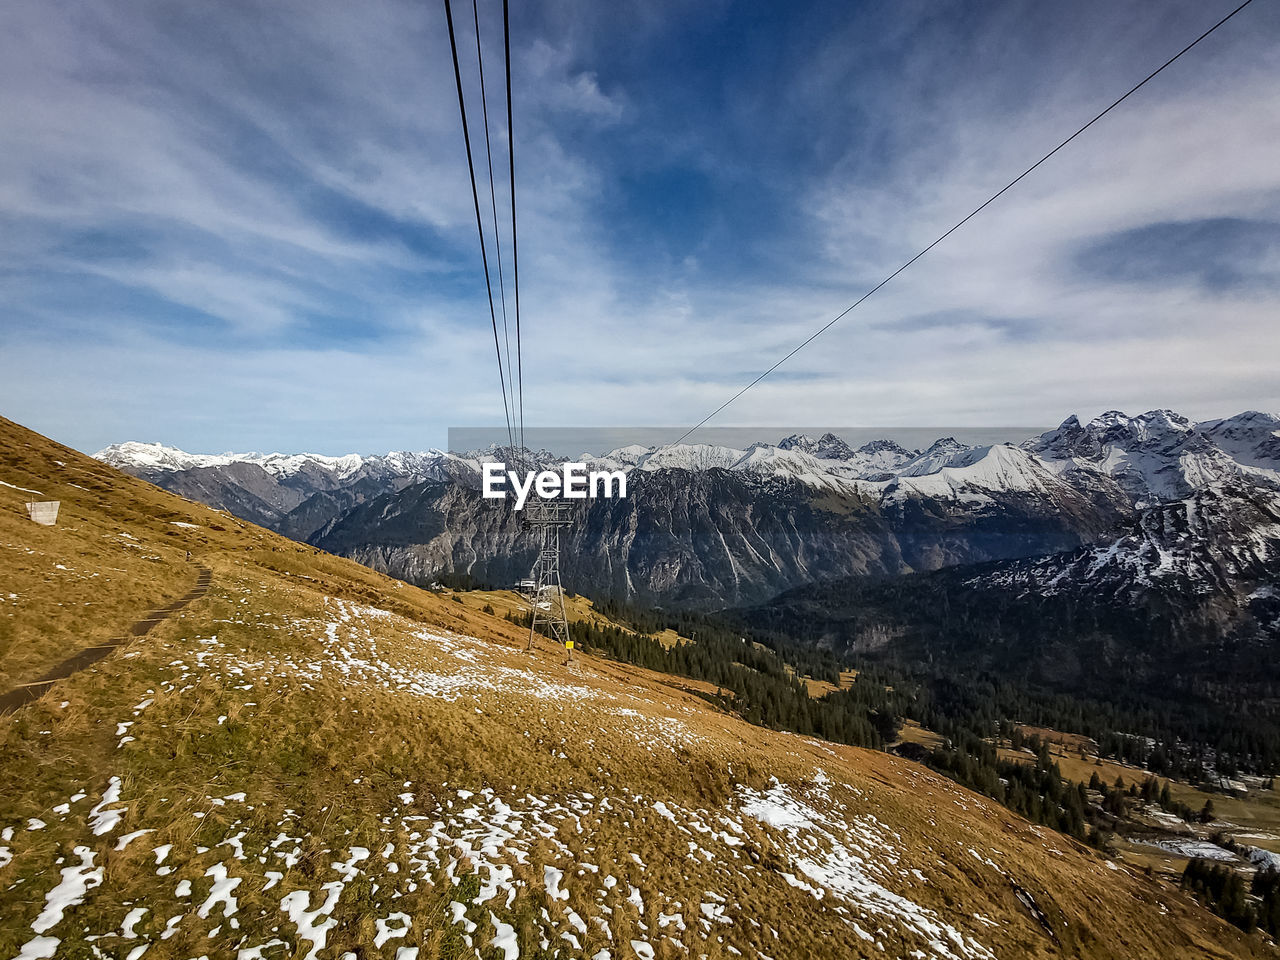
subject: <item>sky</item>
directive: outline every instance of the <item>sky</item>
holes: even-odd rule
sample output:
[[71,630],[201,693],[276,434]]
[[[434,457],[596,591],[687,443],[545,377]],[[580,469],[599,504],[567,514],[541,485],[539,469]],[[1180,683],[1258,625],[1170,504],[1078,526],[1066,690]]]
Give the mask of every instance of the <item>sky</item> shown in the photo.
[[[505,422],[442,1],[234,0],[216,4],[8,0],[0,19],[0,414],[87,452],[121,440],[161,441],[191,451],[379,452],[444,446],[448,427]],[[795,2],[551,1],[511,5],[524,414],[529,426],[692,425],[1236,5],[1215,0]],[[716,418],[725,427],[817,423],[851,426],[1054,424],[1069,416],[1170,407],[1198,420],[1280,405],[1280,4],[1256,2]],[[500,2],[479,0],[505,279],[511,281]],[[485,217],[490,214],[471,5],[456,0],[455,12]]]

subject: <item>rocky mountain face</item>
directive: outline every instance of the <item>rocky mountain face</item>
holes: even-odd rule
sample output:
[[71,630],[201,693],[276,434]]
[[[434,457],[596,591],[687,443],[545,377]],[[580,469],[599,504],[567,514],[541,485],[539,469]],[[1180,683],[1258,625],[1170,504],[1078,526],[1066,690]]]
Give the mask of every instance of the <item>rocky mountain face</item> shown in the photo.
[[[569,589],[656,604],[729,606],[759,602],[797,585],[850,576],[891,575],[992,561],[1050,557],[1130,537],[1130,524],[1147,524],[1150,511],[1197,496],[1206,504],[1224,490],[1280,489],[1280,418],[1255,412],[1198,424],[1167,410],[1134,417],[1111,411],[1083,425],[1076,417],[1025,443],[971,446],[943,437],[925,451],[909,451],[887,440],[852,448],[834,434],[754,444],[746,450],[703,444],[621,448],[599,456],[583,455],[593,469],[620,469],[630,477],[627,499],[586,501],[563,540],[563,572]],[[428,582],[445,570],[501,585],[523,578],[532,564],[535,540],[506,501],[483,500],[479,493],[480,454],[391,454],[386,457],[246,456],[200,457],[156,445],[124,444],[102,451],[98,457],[157,483],[412,582]],[[1207,508],[1187,537],[1201,543],[1222,517]],[[1136,561],[1159,565],[1163,555],[1151,548]],[[535,459],[545,467],[556,459],[542,453]],[[1068,579],[1085,571],[1078,561]],[[1228,526],[1226,541],[1240,534]]]
[[1063,471],[1105,472],[1116,480],[1140,505],[1183,498],[1208,485],[1242,477],[1253,480],[1273,481],[1280,477],[1280,418],[1259,412],[1247,412],[1228,419],[1196,423],[1170,411],[1159,410],[1131,418],[1113,410],[1083,425],[1073,415],[1058,428],[1024,444],[1023,448]]
[[[788,586],[824,575],[883,573],[903,569],[904,561],[876,505],[853,500],[817,504],[813,489],[796,480],[737,474],[720,469],[697,472],[668,469],[634,474],[625,499],[587,501],[562,537],[562,572],[567,588],[597,596],[618,596],[642,602],[721,606],[727,598],[766,597]],[[316,544],[411,582],[429,582],[442,570],[464,571],[484,582],[508,584],[527,576],[537,547],[536,535],[505,502],[482,499],[477,491],[460,483],[430,483],[371,501],[347,513],[316,536]]]
[[1002,585],[1026,594],[1090,594],[1120,600],[1136,600],[1146,595],[1218,597],[1244,604],[1269,597],[1280,582],[1280,491],[1238,483],[1200,488],[1185,499],[1145,509],[1122,537],[1059,555],[1007,563],[974,579],[976,585]]
[[[883,482],[878,492],[853,485],[810,482],[805,472],[666,467],[631,470],[626,499],[589,501],[580,507],[577,522],[563,534],[563,574],[571,588],[595,596],[613,596],[646,603],[717,607],[761,600],[798,584],[847,575],[886,575],[953,564],[1048,553],[1087,543],[1115,528],[1127,515],[1127,504],[1112,485],[1076,488],[1047,473],[1037,478],[1044,487],[1007,488],[999,495],[907,494]],[[426,484],[364,503],[314,535],[316,544],[412,582],[428,582],[441,570],[463,571],[487,583],[511,583],[528,574],[536,547],[534,536],[503,501],[485,501],[466,483]],[[966,491],[980,480],[961,476],[950,481]]]

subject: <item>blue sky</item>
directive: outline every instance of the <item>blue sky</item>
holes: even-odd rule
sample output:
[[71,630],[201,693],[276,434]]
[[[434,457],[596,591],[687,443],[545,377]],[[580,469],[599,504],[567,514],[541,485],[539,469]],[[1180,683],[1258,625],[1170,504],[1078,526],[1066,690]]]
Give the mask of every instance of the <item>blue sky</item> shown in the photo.
[[[503,420],[442,4],[414,2],[60,3],[14,0],[0,13],[0,413],[88,451],[124,439],[160,440],[192,450],[271,449],[340,453],[443,446],[447,426]],[[1235,4],[1143,2],[589,3],[514,4],[513,25],[526,412],[530,425],[692,424]],[[1168,406],[1202,419],[1280,403],[1280,8],[1256,3],[721,416],[721,425],[1054,423],[1068,414]],[[480,0],[493,119],[500,120],[500,3]],[[466,54],[471,7],[457,4]],[[475,93],[474,61],[464,59],[464,80]]]

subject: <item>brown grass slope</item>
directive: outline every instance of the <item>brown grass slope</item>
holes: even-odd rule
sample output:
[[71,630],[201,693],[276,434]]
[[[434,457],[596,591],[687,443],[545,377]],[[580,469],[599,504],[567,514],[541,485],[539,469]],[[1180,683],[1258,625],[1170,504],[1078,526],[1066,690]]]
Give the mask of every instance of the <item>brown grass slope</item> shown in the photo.
[[87,644],[118,636],[143,612],[189,592],[196,573],[185,552],[214,572],[209,593],[102,662],[61,682],[0,724],[0,957],[417,957],[763,958],[822,957],[1243,957],[1264,949],[1179,895],[901,759],[751,727],[645,671],[583,655],[570,669],[548,644],[526,655],[523,634],[506,623],[165,493],[0,419],[0,480],[64,502],[57,527],[37,527],[25,518],[22,492],[0,484],[0,674],[7,685],[30,679]]

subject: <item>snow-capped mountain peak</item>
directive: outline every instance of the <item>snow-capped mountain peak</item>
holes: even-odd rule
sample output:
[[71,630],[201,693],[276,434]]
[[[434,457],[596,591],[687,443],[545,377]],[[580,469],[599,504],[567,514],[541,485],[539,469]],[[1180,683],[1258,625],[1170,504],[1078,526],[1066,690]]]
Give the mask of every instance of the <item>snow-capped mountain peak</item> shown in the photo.
[[963,465],[962,461],[976,449],[987,449],[971,447],[958,441],[951,437],[944,437],[934,442],[928,449],[912,458],[896,472],[901,476],[923,476],[936,473],[946,467]]
[[1227,481],[1241,473],[1242,467],[1274,473],[1280,481],[1280,439],[1273,434],[1277,422],[1264,414],[1243,414],[1228,419],[1198,424],[1171,410],[1155,410],[1133,417],[1111,410],[1083,425],[1072,415],[1057,428],[1025,442],[1022,447],[1038,456],[1059,472],[1070,470],[1103,473],[1115,479],[1138,501],[1156,502],[1183,498],[1211,483]]
[[783,439],[777,444],[777,448],[783,450],[799,450],[818,459],[848,461],[856,458],[856,453],[845,441],[833,433],[827,432],[817,439],[801,434],[793,435]]
[[714,444],[691,443],[679,443],[655,448],[638,461],[637,466],[641,469],[650,471],[667,468],[702,470],[717,468],[730,468],[745,455],[746,451]]
[[1197,428],[1241,465],[1276,471],[1280,470],[1280,416],[1258,411],[1247,411],[1233,417],[1200,423]]
[[857,449],[856,453],[866,456],[872,456],[880,454],[889,454],[910,459],[914,454],[893,440],[885,439],[878,439],[867,442]]

